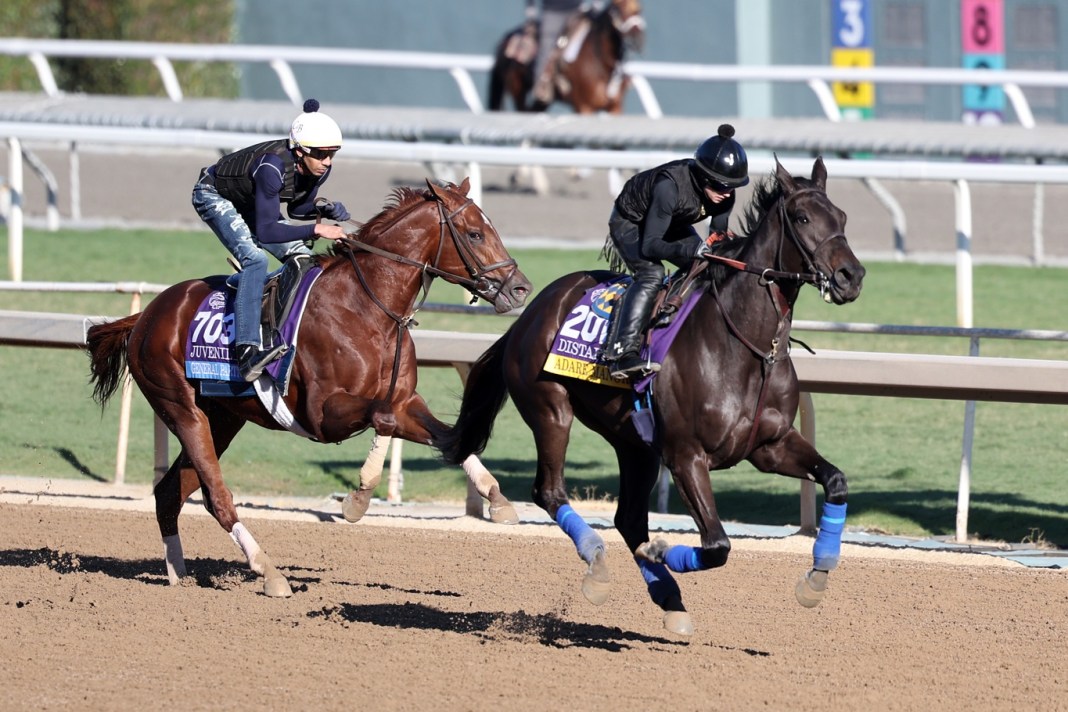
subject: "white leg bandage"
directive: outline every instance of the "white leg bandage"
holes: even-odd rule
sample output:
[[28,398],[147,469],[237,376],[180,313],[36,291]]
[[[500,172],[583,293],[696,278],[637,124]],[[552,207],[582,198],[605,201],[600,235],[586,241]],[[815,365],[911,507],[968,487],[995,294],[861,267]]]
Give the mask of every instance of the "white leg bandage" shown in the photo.
[[180,578],[186,576],[186,571],[183,550],[179,534],[163,537],[165,562],[169,585],[177,585]]
[[380,482],[384,467],[385,457],[393,437],[375,435],[372,441],[372,446],[369,454],[360,472],[360,490],[373,490]]
[[494,485],[498,485],[498,481],[493,476],[476,455],[471,455],[461,464],[469,479],[483,498],[488,498],[490,491]]

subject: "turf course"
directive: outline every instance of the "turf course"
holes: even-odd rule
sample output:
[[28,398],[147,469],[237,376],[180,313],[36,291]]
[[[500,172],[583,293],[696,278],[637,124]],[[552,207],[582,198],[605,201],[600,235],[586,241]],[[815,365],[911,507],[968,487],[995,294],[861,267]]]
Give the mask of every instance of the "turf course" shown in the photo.
[[[824,455],[848,473],[850,485],[850,524],[905,535],[952,535],[964,413],[963,402],[816,395],[817,443]],[[114,474],[118,399],[102,414],[89,397],[87,358],[81,352],[0,346],[0,473],[109,481]],[[1068,547],[1068,408],[980,402],[977,409],[969,530],[982,538],[1012,542],[1037,541]],[[25,281],[141,281],[166,284],[227,270],[224,251],[207,232],[97,231],[27,232],[24,248]],[[249,426],[243,431],[222,460],[228,483],[236,493],[282,493],[320,497],[353,487],[370,439],[366,434],[335,447]],[[855,304],[837,308],[821,303],[814,290],[805,290],[797,306],[796,319],[953,326],[956,316],[953,267],[871,263],[863,294]],[[994,328],[1063,329],[1064,270],[980,266],[975,273],[975,325]],[[798,483],[742,467],[711,475],[724,519],[781,525],[798,521]],[[511,499],[528,500],[535,453],[529,432],[509,404],[499,421],[485,459]],[[574,498],[611,499],[616,491],[616,470],[611,450],[582,426],[576,426],[569,451],[568,478]],[[442,467],[430,449],[406,443],[404,454],[405,500],[462,500],[465,480],[460,469]],[[0,308],[118,316],[129,311],[129,295],[0,292]],[[965,354],[969,345],[963,339],[795,333],[814,348]],[[513,249],[513,254],[538,289],[563,272],[602,265],[595,252]],[[133,411],[127,482],[151,482],[152,432],[150,411],[138,393]],[[450,422],[457,408],[460,381],[450,369],[423,369],[419,388],[439,417]],[[501,332],[511,323],[507,317],[421,313],[419,328]],[[983,355],[1064,359],[1068,354],[1066,343],[983,341]],[[463,292],[439,281],[431,291],[430,302],[463,303]],[[7,255],[7,233],[0,233],[0,251]],[[673,493],[671,511],[684,511]]]

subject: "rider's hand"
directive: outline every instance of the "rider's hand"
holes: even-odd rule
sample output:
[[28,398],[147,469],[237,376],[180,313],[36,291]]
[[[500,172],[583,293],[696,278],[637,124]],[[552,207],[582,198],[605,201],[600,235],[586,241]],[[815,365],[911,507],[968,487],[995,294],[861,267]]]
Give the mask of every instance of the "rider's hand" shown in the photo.
[[336,240],[346,237],[346,233],[342,227],[338,225],[330,225],[321,223],[315,224],[315,236],[331,240]]
[[703,259],[707,257],[712,251],[709,244],[705,241],[701,240],[698,244],[697,248],[694,255],[694,259]]
[[322,205],[319,209],[323,217],[340,222],[348,221],[351,216],[349,212],[341,202],[328,202]]

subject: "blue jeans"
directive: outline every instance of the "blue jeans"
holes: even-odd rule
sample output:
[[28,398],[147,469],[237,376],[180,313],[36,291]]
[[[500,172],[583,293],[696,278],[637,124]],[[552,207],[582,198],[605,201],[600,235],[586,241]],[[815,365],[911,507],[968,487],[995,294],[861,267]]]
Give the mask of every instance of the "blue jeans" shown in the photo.
[[197,183],[192,192],[192,204],[201,218],[209,225],[220,241],[240,264],[242,269],[234,302],[234,315],[236,336],[235,345],[252,345],[263,348],[260,327],[263,290],[267,274],[268,259],[265,250],[282,262],[287,258],[297,254],[311,254],[312,250],[299,240],[285,243],[260,244],[231,201],[221,196],[213,185]]

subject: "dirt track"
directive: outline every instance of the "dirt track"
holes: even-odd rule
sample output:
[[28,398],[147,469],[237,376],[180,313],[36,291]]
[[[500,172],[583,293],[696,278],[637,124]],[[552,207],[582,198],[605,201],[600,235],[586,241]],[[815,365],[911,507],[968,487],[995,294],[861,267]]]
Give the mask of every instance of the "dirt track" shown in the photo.
[[[602,608],[589,605],[578,592],[582,566],[568,540],[555,528],[503,528],[467,518],[424,523],[422,528],[369,521],[355,525],[256,518],[245,512],[245,521],[295,587],[292,599],[267,599],[227,537],[209,517],[183,515],[182,532],[191,576],[179,588],[166,586],[157,528],[151,513],[0,503],[0,656],[6,709],[149,709],[172,703],[187,709],[543,710],[561,707],[578,710],[832,709],[837,710],[1049,710],[1066,708],[1068,589],[1063,572],[1027,568],[974,555],[901,552],[847,546],[824,603],[811,611],[794,602],[793,584],[810,561],[810,540],[736,540],[730,562],[721,570],[678,577],[697,630],[688,641],[668,634],[619,538],[606,535],[615,582],[612,597]],[[672,543],[693,543],[683,535],[671,535]]]

